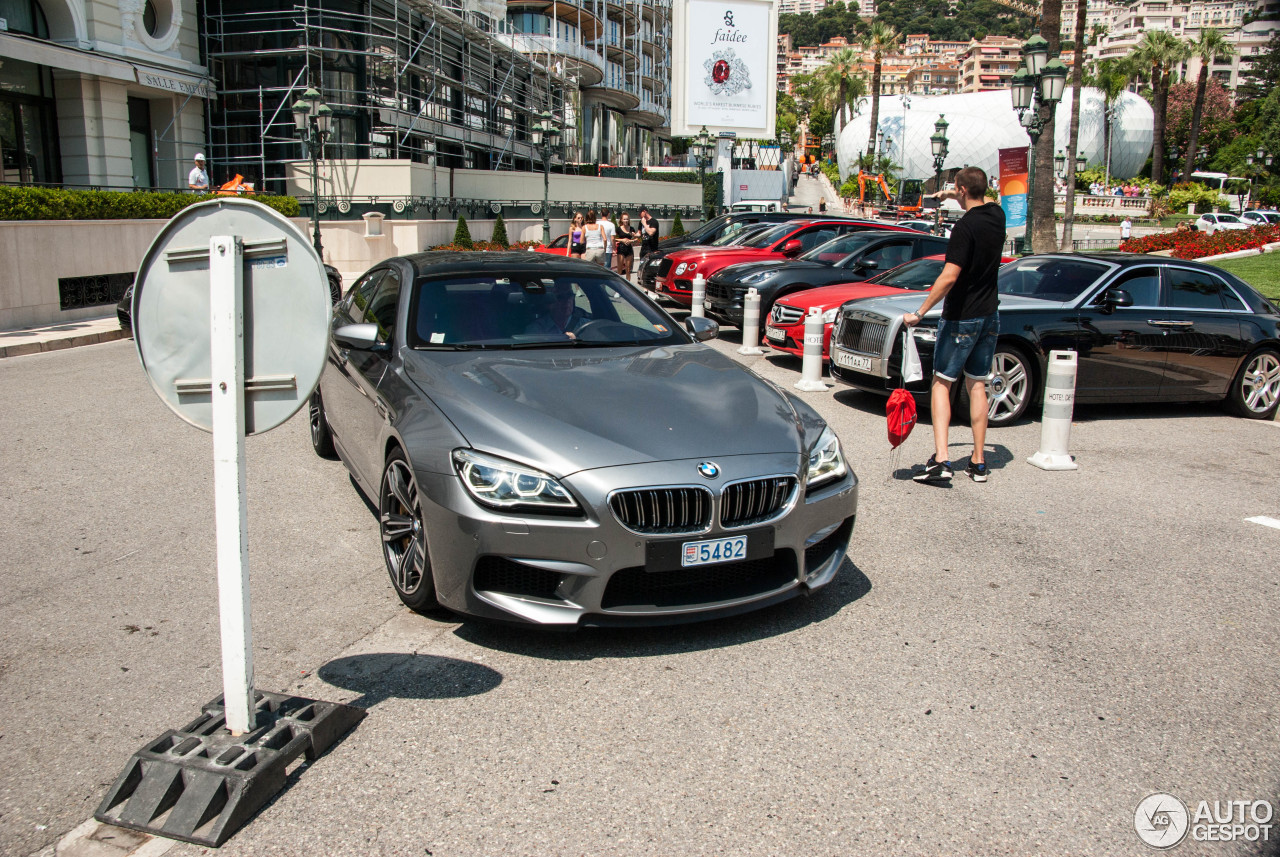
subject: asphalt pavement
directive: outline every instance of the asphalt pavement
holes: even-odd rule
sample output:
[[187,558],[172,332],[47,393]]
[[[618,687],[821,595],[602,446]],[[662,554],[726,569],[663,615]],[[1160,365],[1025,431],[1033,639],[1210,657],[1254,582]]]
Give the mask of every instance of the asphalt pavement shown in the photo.
[[[302,416],[247,444],[257,687],[365,706],[369,716],[221,849],[222,855],[389,854],[1115,855],[1152,853],[1134,834],[1134,808],[1148,793],[1168,791],[1185,801],[1276,799],[1280,776],[1278,720],[1280,531],[1246,519],[1280,515],[1280,425],[1232,419],[1212,405],[1080,407],[1070,436],[1079,471],[1047,474],[1024,463],[1039,445],[1038,420],[989,433],[990,482],[935,488],[909,482],[909,467],[930,454],[928,412],[899,454],[889,451],[882,399],[836,387],[803,395],[834,425],[861,480],[859,515],[847,564],[827,591],[754,614],[680,628],[559,634],[421,617],[399,608],[380,563],[376,521],[339,465],[312,455]],[[0,744],[0,854],[33,854],[87,819],[132,752],[147,740],[187,722],[220,691],[209,436],[180,423],[150,391],[128,341],[0,360],[1,515]],[[786,389],[798,379],[799,360],[783,356],[740,359]],[[1179,854],[1253,855],[1255,844],[1185,842]],[[954,458],[965,461],[967,430],[953,429]],[[732,328],[713,346],[732,353],[741,342]],[[170,855],[207,850],[178,843]]]

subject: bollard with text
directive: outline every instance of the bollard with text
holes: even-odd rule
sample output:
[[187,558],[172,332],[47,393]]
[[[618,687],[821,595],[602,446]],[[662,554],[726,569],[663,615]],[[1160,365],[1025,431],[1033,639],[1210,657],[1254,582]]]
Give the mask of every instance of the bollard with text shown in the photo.
[[803,391],[827,391],[828,385],[822,380],[823,368],[822,351],[825,325],[823,321],[821,308],[811,307],[804,324],[804,337],[802,361],[802,378],[793,385]]
[[766,353],[759,347],[760,337],[760,298],[758,290],[750,287],[744,299],[744,319],[742,327],[743,344],[738,351],[739,354],[757,356]]
[[142,260],[133,294],[132,315],[137,353],[154,391],[181,419],[213,434],[215,531],[224,694],[203,707],[201,715],[181,729],[168,731],[135,753],[95,813],[98,821],[204,845],[220,846],[286,785],[287,769],[300,755],[314,761],[365,716],[350,706],[255,690],[252,650],[245,460],[245,435],[265,433],[293,416],[316,388],[327,357],[330,298],[324,265],[304,234],[283,216],[256,202],[231,198],[197,204],[184,209],[163,228]]
[[693,280],[692,287],[691,317],[696,317],[701,318],[705,317],[706,289],[706,283],[705,279],[701,274],[697,274]]
[[1076,351],[1050,351],[1045,386],[1042,422],[1042,436],[1039,451],[1027,459],[1029,464],[1045,470],[1076,470],[1078,466],[1069,453],[1069,438],[1073,412],[1077,357]]

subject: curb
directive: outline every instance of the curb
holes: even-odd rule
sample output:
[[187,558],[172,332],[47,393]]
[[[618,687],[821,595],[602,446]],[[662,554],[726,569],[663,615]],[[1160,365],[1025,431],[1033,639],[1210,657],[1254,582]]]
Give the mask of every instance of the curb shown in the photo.
[[0,359],[27,355],[108,342],[131,337],[131,332],[123,329],[119,329],[37,342],[31,342],[7,346],[0,346]]

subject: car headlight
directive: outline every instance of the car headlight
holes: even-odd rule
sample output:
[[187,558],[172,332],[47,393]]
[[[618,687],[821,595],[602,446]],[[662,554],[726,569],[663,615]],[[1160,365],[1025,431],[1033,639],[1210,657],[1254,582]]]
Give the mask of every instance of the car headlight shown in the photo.
[[809,452],[807,483],[810,488],[841,478],[847,473],[847,469],[839,440],[835,433],[827,425]]
[[556,479],[541,471],[503,459],[487,455],[468,449],[458,449],[453,452],[453,461],[463,484],[472,497],[483,505],[502,510],[508,510],[522,507],[535,510],[552,511],[568,511],[577,509],[578,505],[572,496]]
[[674,269],[674,275],[678,276],[684,273],[687,267],[686,263],[681,263]]
[[840,307],[838,306],[824,312],[822,316],[822,320],[824,324],[833,324],[839,315]]
[[770,270],[765,270],[752,273],[742,278],[740,282],[748,284],[760,283],[774,276],[778,272]]
[[913,336],[923,342],[936,342],[937,338],[937,329],[930,327],[921,327],[917,325],[913,330]]

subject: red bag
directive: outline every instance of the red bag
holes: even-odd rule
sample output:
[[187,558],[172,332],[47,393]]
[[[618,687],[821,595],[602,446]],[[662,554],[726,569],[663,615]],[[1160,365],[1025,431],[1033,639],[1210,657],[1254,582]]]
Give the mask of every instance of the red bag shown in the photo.
[[886,409],[889,440],[892,448],[896,448],[908,438],[917,421],[917,411],[914,397],[904,388],[900,388],[893,391],[889,398]]

